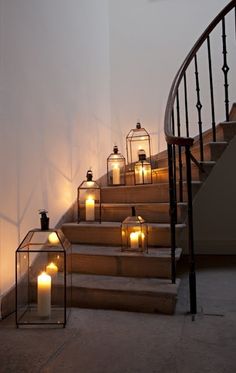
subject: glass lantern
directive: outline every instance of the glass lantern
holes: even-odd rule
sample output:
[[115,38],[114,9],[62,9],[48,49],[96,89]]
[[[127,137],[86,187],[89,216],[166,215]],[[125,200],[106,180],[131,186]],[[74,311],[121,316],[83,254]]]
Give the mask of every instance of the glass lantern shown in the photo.
[[136,208],[132,207],[132,216],[127,217],[122,223],[121,227],[122,243],[122,251],[137,252],[148,252],[148,227],[144,220],[141,216],[136,216],[135,209]]
[[139,157],[139,161],[135,163],[134,172],[135,183],[136,185],[141,184],[148,184],[152,183],[152,175],[151,164],[146,159],[146,155],[144,150],[142,149],[141,148],[138,152]]
[[146,130],[145,128],[142,128],[140,123],[137,123],[136,127],[135,129],[131,129],[126,138],[127,160],[128,164],[130,164],[132,169],[135,162],[139,161],[138,154],[139,150],[142,149],[144,150],[147,158],[150,162],[151,164],[151,157],[150,140],[150,136]]
[[87,170],[87,180],[83,181],[78,188],[77,203],[78,201],[78,223],[83,221],[88,222],[95,222],[97,221],[101,223],[101,191],[100,187],[96,182],[91,179],[93,179],[93,175],[91,170]]
[[113,153],[111,153],[107,159],[107,184],[110,186],[121,185],[125,185],[125,160],[124,156],[120,153],[118,151],[118,147],[115,145],[113,149]]
[[39,325],[46,326],[53,325],[65,327],[71,304],[71,292],[72,288],[71,279],[71,245],[61,230],[57,229],[53,230],[48,229],[43,230],[35,229],[29,231],[17,249],[15,254],[16,272],[16,326]]

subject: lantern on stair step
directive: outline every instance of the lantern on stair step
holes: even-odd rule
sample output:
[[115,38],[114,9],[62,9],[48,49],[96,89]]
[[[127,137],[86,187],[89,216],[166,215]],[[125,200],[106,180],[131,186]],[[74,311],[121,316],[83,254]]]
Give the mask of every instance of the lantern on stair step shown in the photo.
[[109,186],[124,185],[125,185],[125,159],[123,155],[118,151],[118,147],[115,145],[113,149],[113,153],[111,153],[107,159],[107,183]]
[[150,140],[150,136],[146,129],[142,127],[140,123],[138,122],[136,126],[136,128],[130,130],[130,131],[126,137],[127,162],[130,166],[130,170],[134,170],[134,163],[138,161],[139,161],[139,155],[138,153],[141,148],[145,151],[146,157],[150,162],[151,164],[151,153]]
[[52,325],[65,327],[69,314],[71,303],[71,245],[60,229],[46,229],[41,227],[41,229],[34,229],[29,231],[17,249],[15,255],[15,259],[16,269],[15,267],[16,281],[15,287],[16,295],[16,323],[17,327],[21,326],[34,325],[48,326]]
[[99,186],[96,181],[93,181],[93,175],[91,169],[87,171],[86,180],[82,182],[78,188],[77,198],[78,206],[78,223],[83,222],[87,222],[91,223],[93,222],[97,222],[101,223],[101,190]]
[[135,207],[132,207],[132,215],[128,217],[122,222],[121,229],[122,251],[137,252],[148,252],[148,226],[142,217],[136,215]]
[[142,184],[148,184],[152,183],[152,173],[150,161],[149,163],[146,158],[146,154],[144,150],[142,149],[141,148],[138,152],[139,161],[135,163],[134,172],[135,185]]

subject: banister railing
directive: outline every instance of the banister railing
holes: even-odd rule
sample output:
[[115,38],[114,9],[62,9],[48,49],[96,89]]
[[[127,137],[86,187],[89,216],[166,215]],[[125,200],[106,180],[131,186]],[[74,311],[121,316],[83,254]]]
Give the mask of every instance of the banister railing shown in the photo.
[[[217,142],[216,120],[221,120],[229,121],[230,93],[230,88],[234,87],[236,95],[236,74],[230,76],[230,71],[236,64],[231,62],[236,56],[235,40],[236,36],[236,0],[233,0],[217,15],[194,45],[179,69],[173,81],[168,98],[165,113],[164,128],[168,151],[169,183],[171,230],[172,283],[176,278],[175,259],[176,239],[177,204],[186,200],[188,207],[187,225],[189,262],[190,313],[196,314],[197,310],[196,283],[193,227],[192,188],[192,179],[191,170],[193,162],[201,169],[204,158],[204,131],[208,130],[211,136],[212,142]],[[195,140],[199,145],[199,157],[194,157],[190,152]],[[232,45],[234,49],[231,54]]]

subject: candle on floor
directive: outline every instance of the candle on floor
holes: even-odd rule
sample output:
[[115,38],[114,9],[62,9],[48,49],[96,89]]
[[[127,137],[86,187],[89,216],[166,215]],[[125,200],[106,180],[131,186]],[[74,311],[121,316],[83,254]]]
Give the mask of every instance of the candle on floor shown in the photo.
[[49,317],[51,313],[51,276],[46,273],[47,272],[43,272],[38,276],[37,281],[37,297],[38,315],[41,317]]
[[130,235],[130,245],[131,249],[135,249],[139,248],[139,232],[132,232]]
[[88,197],[85,202],[85,220],[88,221],[94,221],[95,219],[95,202],[93,198],[92,197]]
[[58,270],[58,268],[56,264],[52,262],[46,266],[46,273],[51,276],[55,276],[57,274]]
[[114,165],[114,168],[112,170],[113,184],[120,184],[120,169],[118,165]]

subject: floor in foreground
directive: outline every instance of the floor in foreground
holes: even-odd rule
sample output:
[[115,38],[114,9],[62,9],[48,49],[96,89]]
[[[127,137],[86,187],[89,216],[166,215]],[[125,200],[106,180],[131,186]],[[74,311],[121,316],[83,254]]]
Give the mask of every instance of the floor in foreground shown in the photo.
[[226,373],[235,373],[236,365],[235,343],[236,339],[236,257],[226,257],[214,258],[214,264],[205,257],[201,257],[197,266],[198,313],[194,322],[188,312],[188,276],[185,270],[185,265],[180,269],[182,280],[177,308],[175,316],[83,309],[72,309],[68,324],[65,329],[41,329],[37,328],[27,329],[16,329],[14,315],[0,322],[0,373],[45,372],[108,373],[201,373],[207,372]]

